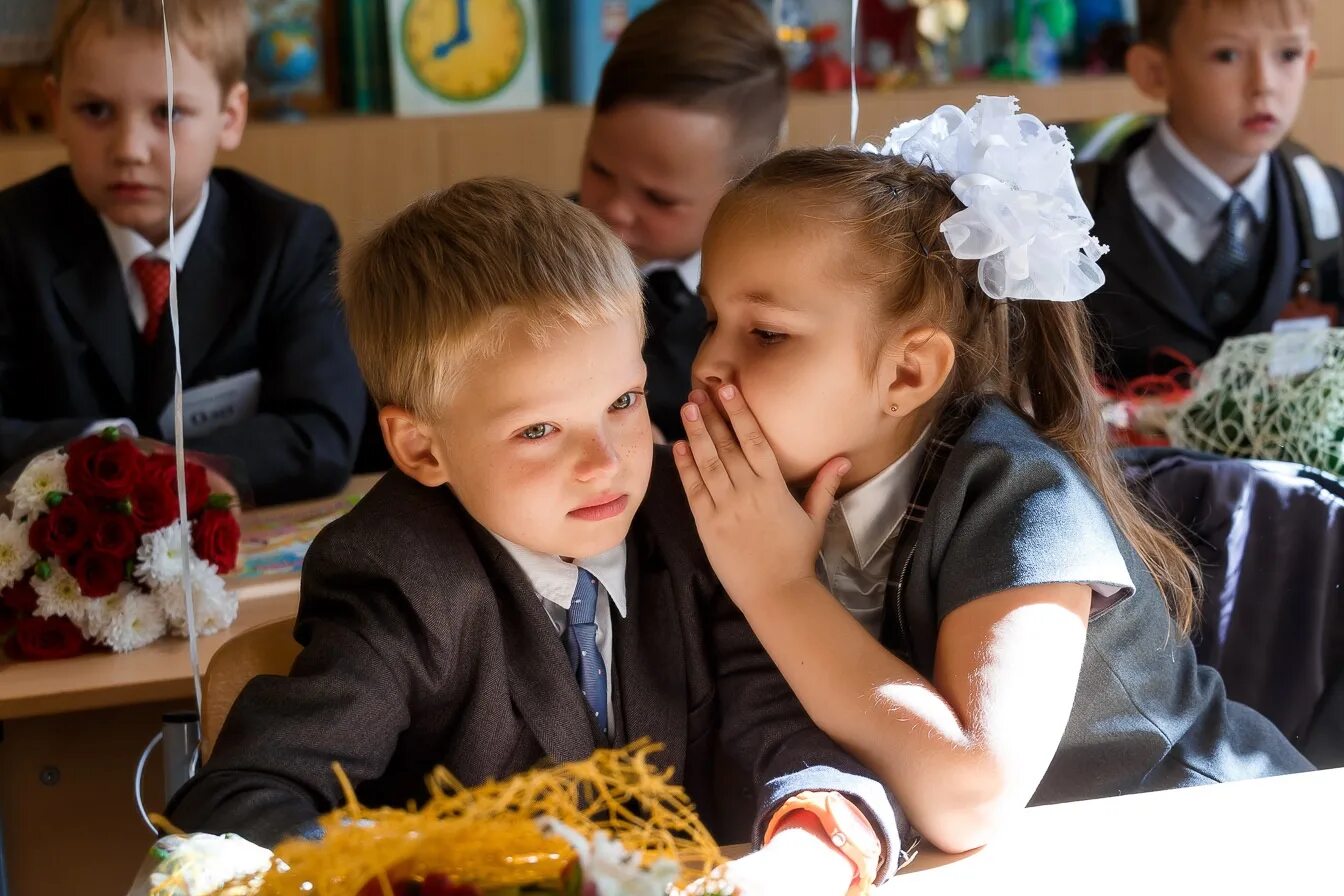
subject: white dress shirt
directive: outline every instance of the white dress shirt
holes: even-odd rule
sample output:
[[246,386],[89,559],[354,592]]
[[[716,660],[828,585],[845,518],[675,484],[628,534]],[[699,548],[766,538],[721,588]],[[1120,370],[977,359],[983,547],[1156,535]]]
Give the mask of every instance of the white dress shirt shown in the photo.
[[640,272],[645,277],[658,270],[671,269],[676,270],[685,287],[693,296],[698,295],[701,276],[702,256],[698,251],[682,261],[658,260],[650,262],[641,267]]
[[597,627],[597,644],[607,675],[607,716],[610,727],[615,725],[612,686],[615,676],[613,665],[613,637],[611,609],[613,605],[623,619],[627,614],[626,573],[627,548],[624,542],[602,554],[567,562],[554,555],[543,554],[513,543],[491,532],[495,538],[518,564],[532,585],[558,634],[563,635],[567,626],[569,609],[578,581],[578,568],[586,569],[597,580],[598,590],[595,623]]
[[[1193,154],[1181,141],[1167,121],[1163,120],[1157,125],[1151,138],[1129,159],[1127,179],[1131,195],[1145,217],[1182,257],[1194,265],[1202,262],[1218,238],[1224,226],[1222,212],[1235,190]],[[1258,226],[1263,226],[1268,216],[1271,198],[1269,154],[1262,154],[1250,173],[1235,189],[1249,202]]]
[[183,269],[201,225],[209,194],[209,182],[207,178],[195,208],[174,234],[174,254],[170,259],[168,242],[155,247],[138,232],[114,223],[104,216],[100,217],[116,257],[129,300],[130,311],[137,330],[143,332],[148,316],[146,301],[138,279],[131,270],[131,263],[146,255],[173,262],[179,272]]
[[926,430],[912,447],[891,465],[838,500],[833,506],[826,523],[820,556],[821,572],[833,595],[875,638],[880,636],[885,606],[887,584],[896,545],[896,531],[911,501],[930,431]]
[[[170,260],[168,242],[155,247],[138,232],[115,223],[100,214],[100,220],[105,230],[117,261],[128,299],[130,312],[137,331],[143,332],[148,319],[148,309],[141,285],[131,269],[132,263],[147,254],[166,261]],[[183,268],[200,227],[208,199],[210,185],[207,178],[195,208],[174,234],[172,259],[179,273]],[[84,435],[96,433],[110,427],[119,427],[132,436],[138,436],[138,430],[133,421],[126,418],[99,419],[85,429]]]

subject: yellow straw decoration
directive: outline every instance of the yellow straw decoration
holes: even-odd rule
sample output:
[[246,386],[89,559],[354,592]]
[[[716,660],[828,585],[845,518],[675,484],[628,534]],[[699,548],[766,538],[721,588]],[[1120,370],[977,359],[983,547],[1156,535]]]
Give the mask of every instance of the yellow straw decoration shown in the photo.
[[543,816],[554,819],[590,841],[602,831],[649,865],[660,859],[674,860],[682,869],[683,886],[722,867],[724,859],[682,788],[671,783],[672,770],[657,770],[648,757],[662,748],[643,738],[623,749],[599,750],[586,760],[534,770],[467,789],[446,769],[438,768],[428,777],[429,798],[423,806],[400,809],[361,807],[343,770],[333,766],[348,805],[319,818],[323,840],[292,839],[277,845],[272,869],[258,879],[225,887],[217,896],[352,896],[393,893],[390,885],[402,879],[420,880],[432,874],[485,891],[532,885],[555,887],[576,854],[561,837],[544,834],[535,821]]

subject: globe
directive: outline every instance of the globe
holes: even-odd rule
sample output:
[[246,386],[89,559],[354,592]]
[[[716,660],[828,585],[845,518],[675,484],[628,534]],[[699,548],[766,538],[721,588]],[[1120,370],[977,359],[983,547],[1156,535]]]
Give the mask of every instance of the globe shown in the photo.
[[283,89],[298,86],[312,76],[318,65],[318,38],[311,23],[297,21],[277,23],[265,26],[257,34],[255,61],[256,71],[270,87]]

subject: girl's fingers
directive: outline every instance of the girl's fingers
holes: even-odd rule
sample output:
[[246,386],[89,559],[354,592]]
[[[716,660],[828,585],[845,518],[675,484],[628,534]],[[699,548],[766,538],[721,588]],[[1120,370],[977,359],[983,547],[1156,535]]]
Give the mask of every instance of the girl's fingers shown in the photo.
[[753,475],[754,469],[745,456],[733,429],[706,393],[698,389],[691,392],[690,400],[698,408],[705,427],[713,443],[718,456],[733,483],[740,486],[745,483],[747,477]]
[[682,416],[687,436],[690,453],[705,488],[716,504],[723,502],[732,494],[733,484],[719,455],[713,440],[706,428],[701,406],[695,403],[688,403],[682,407]]
[[829,513],[835,501],[844,476],[853,468],[851,464],[846,458],[834,458],[823,466],[803,499],[802,506],[817,528],[819,533],[823,530]]
[[673,457],[693,515],[698,519],[704,514],[712,512],[715,507],[713,499],[705,485],[686,441],[677,441],[673,446]]
[[730,384],[719,388],[719,397],[726,412],[735,437],[735,443],[752,469],[758,476],[767,477],[783,476],[779,470],[777,459],[760,426],[741,393],[736,387]]

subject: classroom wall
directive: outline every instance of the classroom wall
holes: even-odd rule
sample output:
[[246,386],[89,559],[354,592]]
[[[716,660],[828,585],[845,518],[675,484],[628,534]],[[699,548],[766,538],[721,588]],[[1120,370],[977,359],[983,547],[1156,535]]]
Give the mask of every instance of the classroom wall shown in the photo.
[[[552,106],[536,110],[422,119],[334,116],[297,124],[253,122],[239,150],[221,156],[220,164],[235,166],[329,209],[345,239],[356,238],[419,195],[468,177],[511,174],[566,193],[575,190],[589,111],[586,107]],[[1068,78],[1051,88],[1025,83],[975,82],[861,95],[859,139],[881,136],[897,122],[928,114],[945,102],[968,107],[980,93],[1015,93],[1025,109],[1050,122],[1085,120],[1125,112],[1157,111],[1121,76]],[[1331,164],[1344,165],[1344,0],[1318,3],[1316,31],[1322,57],[1305,98],[1294,136]],[[792,97],[786,143],[792,146],[849,141],[849,95],[798,93]],[[27,178],[63,161],[62,149],[49,135],[0,137],[0,187]]]

